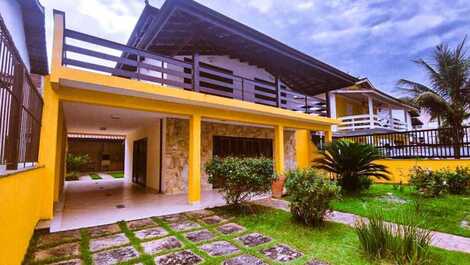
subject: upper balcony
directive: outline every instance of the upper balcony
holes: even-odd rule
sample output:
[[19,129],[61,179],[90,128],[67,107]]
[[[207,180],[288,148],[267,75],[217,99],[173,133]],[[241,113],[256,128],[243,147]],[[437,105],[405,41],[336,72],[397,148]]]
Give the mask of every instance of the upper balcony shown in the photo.
[[200,56],[185,57],[183,60],[145,51],[65,28],[62,62],[63,66],[72,67],[124,78],[192,91],[251,102],[305,113],[314,115],[327,116],[325,100],[296,92],[290,89],[278,79],[274,82],[257,78],[251,79],[233,74],[231,69],[222,68],[200,61]]

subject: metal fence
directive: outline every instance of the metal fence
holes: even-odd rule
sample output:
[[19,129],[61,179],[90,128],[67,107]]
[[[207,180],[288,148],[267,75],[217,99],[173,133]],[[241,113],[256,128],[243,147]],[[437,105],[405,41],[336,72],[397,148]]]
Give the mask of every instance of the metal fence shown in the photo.
[[40,94],[34,85],[30,77],[27,69],[22,61],[2,18],[0,16],[0,167],[5,167],[11,170],[30,165],[38,160],[39,139],[43,101]]
[[470,157],[470,127],[464,127],[462,137],[458,143],[454,143],[452,137],[454,129],[450,128],[446,128],[400,132],[361,135],[334,137],[334,139],[348,139],[357,142],[370,144],[378,148],[385,157],[390,158],[463,158]]

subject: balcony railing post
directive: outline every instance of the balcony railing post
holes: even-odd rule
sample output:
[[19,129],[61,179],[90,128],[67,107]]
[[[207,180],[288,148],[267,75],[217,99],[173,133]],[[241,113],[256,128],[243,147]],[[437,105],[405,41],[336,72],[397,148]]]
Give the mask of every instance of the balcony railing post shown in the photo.
[[276,105],[277,107],[281,107],[281,83],[279,77],[276,77],[275,80],[276,97]]
[[14,64],[14,79],[11,93],[12,97],[10,108],[9,123],[9,127],[7,139],[6,144],[6,168],[9,170],[16,170],[18,167],[20,138],[21,128],[21,114],[23,99],[23,94],[24,70],[23,66],[20,62],[16,61]]
[[199,54],[196,50],[193,54],[192,58],[193,62],[192,77],[192,85],[193,91],[199,92],[200,90],[200,66],[199,62],[200,58],[199,59]]

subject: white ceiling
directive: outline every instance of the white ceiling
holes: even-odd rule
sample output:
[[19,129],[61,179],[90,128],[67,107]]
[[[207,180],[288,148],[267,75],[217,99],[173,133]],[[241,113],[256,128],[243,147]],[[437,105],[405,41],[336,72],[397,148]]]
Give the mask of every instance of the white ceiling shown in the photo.
[[[161,118],[165,117],[163,114],[157,113],[131,110],[78,103],[68,102],[64,102],[63,106],[66,124],[68,132],[80,133],[97,134],[125,135],[140,127],[149,125],[157,121]],[[107,130],[100,130],[103,126]],[[114,119],[111,117],[119,117],[119,119]]]

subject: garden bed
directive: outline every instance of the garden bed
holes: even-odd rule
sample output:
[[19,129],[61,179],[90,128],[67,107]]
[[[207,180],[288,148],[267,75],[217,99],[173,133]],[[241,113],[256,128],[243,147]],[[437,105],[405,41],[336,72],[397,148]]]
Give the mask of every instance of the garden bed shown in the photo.
[[[339,211],[353,213],[362,216],[369,217],[376,210],[382,210],[386,220],[390,221],[398,212],[404,211],[410,208],[416,208],[417,197],[409,186],[402,186],[401,190],[398,186],[386,184],[373,184],[369,190],[359,195],[351,196],[345,196],[340,200],[334,201],[332,204],[333,209]],[[470,227],[465,226],[466,220],[469,221],[470,215],[470,195],[457,195],[446,194],[435,198],[424,198],[420,201],[418,200],[420,210],[419,214],[434,230],[463,236],[470,237]]]

